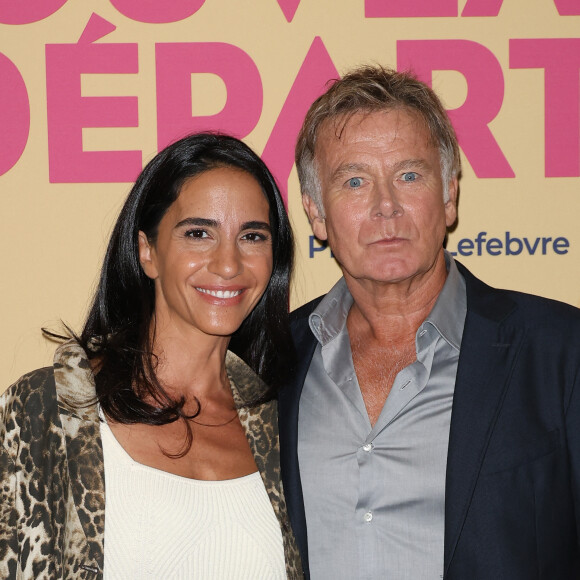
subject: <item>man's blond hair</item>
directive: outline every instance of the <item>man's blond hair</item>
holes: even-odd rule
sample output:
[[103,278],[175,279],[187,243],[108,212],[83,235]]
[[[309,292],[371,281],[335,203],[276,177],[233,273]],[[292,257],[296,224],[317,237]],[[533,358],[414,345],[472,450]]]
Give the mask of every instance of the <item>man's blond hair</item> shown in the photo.
[[449,198],[448,185],[453,178],[459,176],[461,169],[459,148],[455,132],[447,114],[439,99],[432,89],[408,72],[400,72],[379,66],[363,66],[352,71],[334,82],[329,89],[312,104],[308,112],[298,137],[295,154],[295,159],[302,193],[310,196],[322,212],[321,190],[316,157],[316,146],[321,127],[331,120],[337,121],[336,133],[338,137],[351,116],[357,113],[369,113],[399,109],[417,113],[424,122],[430,134],[432,142],[439,150],[443,185],[444,202]]

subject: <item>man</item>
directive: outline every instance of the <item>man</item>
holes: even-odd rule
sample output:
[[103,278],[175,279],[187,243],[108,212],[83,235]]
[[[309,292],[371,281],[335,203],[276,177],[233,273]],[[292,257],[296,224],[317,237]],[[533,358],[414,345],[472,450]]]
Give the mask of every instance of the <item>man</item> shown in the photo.
[[299,359],[294,382],[282,389],[279,400],[282,471],[291,520],[312,578],[352,579],[547,580],[580,578],[577,522],[580,518],[580,313],[573,307],[529,295],[493,289],[474,277],[442,249],[446,231],[456,220],[460,162],[456,136],[442,105],[431,89],[411,76],[378,67],[364,67],[344,76],[311,106],[298,140],[296,158],[305,209],[316,237],[328,241],[344,277],[326,295],[294,312],[293,332]]

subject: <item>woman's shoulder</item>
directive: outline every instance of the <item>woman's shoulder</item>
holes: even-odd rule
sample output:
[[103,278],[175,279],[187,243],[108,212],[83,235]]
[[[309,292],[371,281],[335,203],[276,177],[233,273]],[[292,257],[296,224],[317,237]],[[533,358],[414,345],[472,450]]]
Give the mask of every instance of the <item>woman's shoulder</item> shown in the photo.
[[0,395],[0,408],[5,415],[8,409],[12,412],[38,413],[49,414],[51,409],[57,409],[59,400],[71,392],[75,393],[73,398],[78,398],[78,392],[79,384],[89,382],[88,390],[94,395],[94,384],[89,362],[84,351],[79,344],[73,341],[69,341],[59,346],[56,350],[52,366],[40,368],[29,372],[21,377]]
[[[58,421],[58,410],[53,368],[46,367],[35,370],[24,375],[0,395],[0,440],[2,447],[3,460],[5,467],[13,462],[18,455],[30,455],[30,446],[33,439],[44,439],[47,432],[51,432],[54,424]],[[37,464],[37,458],[34,458],[33,464]],[[58,446],[58,440],[53,442]]]
[[29,372],[22,376],[0,395],[0,406],[3,408],[16,405],[31,411],[46,407],[46,403],[55,403],[56,399],[56,393],[53,367],[44,367]]
[[76,340],[71,340],[60,345],[55,352],[53,364],[57,395],[60,406],[78,414],[85,419],[96,420],[96,389],[94,375],[90,360],[82,346]]

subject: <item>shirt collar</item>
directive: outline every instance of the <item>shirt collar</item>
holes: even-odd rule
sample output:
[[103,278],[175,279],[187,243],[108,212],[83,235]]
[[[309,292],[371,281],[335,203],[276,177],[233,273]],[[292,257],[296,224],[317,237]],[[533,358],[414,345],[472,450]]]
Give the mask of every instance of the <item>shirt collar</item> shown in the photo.
[[[452,256],[445,250],[445,258],[448,274],[444,285],[432,310],[418,331],[427,323],[431,324],[444,339],[455,349],[459,351],[467,308],[466,292],[464,279],[459,272]],[[309,323],[311,330],[318,341],[323,346],[334,340],[345,327],[347,318],[353,299],[342,276],[333,287],[325,296],[314,311],[309,315]]]
[[327,293],[319,304],[309,317],[309,325],[314,335],[323,346],[332,341],[341,331],[345,326],[348,313],[353,302],[353,299],[350,293],[343,277],[341,277],[331,290]]
[[445,250],[445,260],[448,272],[447,278],[434,306],[422,326],[428,323],[434,326],[440,335],[454,348],[459,352],[467,309],[465,281],[459,272],[452,256]]

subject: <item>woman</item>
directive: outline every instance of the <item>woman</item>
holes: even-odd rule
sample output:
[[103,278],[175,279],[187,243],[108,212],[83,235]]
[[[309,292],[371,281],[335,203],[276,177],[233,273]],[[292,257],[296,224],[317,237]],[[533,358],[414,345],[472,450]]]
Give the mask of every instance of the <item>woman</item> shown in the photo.
[[6,578],[102,578],[146,578],[301,578],[298,553],[288,520],[279,474],[279,457],[274,395],[260,379],[276,385],[288,364],[289,338],[287,323],[288,284],[293,252],[291,229],[275,181],[261,160],[242,142],[224,135],[200,134],[183,139],[158,154],[141,173],[123,207],[110,240],[96,294],[81,336],[57,348],[53,367],[37,370],[23,377],[1,397],[0,577]]

